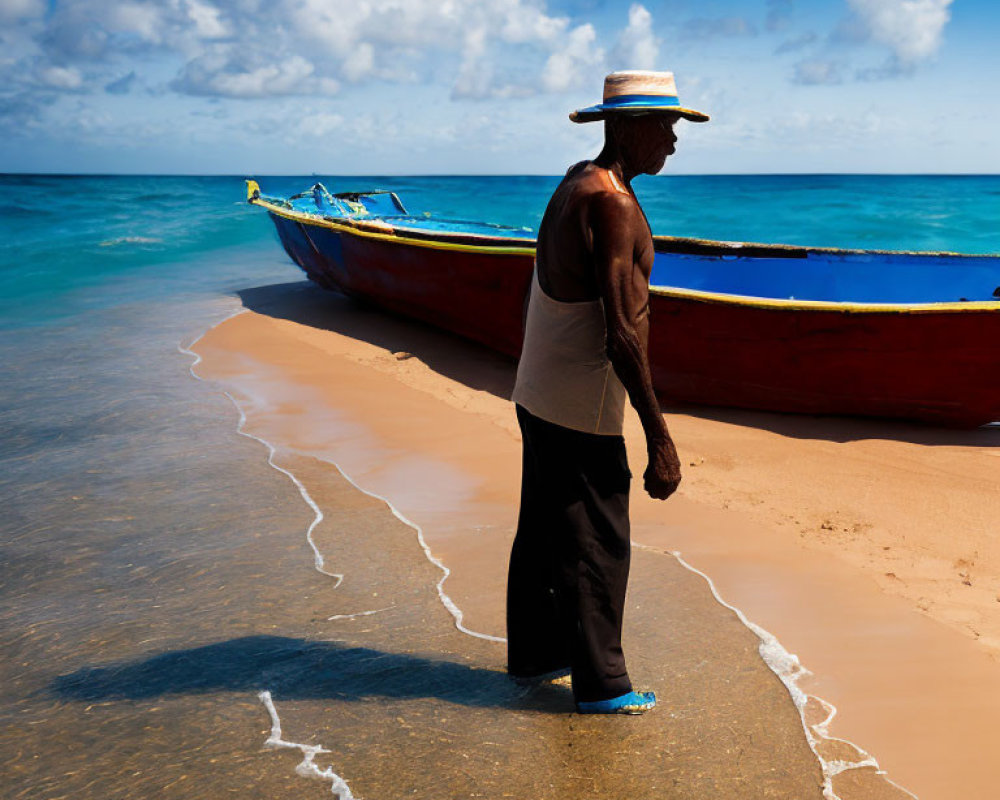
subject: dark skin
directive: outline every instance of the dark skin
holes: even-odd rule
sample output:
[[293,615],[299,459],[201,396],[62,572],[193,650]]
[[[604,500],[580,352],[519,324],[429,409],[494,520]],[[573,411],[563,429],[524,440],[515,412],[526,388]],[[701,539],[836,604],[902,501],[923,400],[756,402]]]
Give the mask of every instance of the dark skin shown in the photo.
[[653,389],[648,358],[649,304],[649,281],[655,252],[650,228],[630,184],[638,174],[657,174],[673,151],[677,139],[672,127],[680,117],[667,113],[636,116],[614,116],[605,121],[606,144],[595,160],[572,166],[552,196],[539,229],[537,252],[537,268],[540,287],[552,298],[566,302],[603,300],[608,336],[607,354],[641,420],[647,441],[648,466],[644,474],[644,488],[652,498],[664,500],[676,491],[681,479],[679,460]]

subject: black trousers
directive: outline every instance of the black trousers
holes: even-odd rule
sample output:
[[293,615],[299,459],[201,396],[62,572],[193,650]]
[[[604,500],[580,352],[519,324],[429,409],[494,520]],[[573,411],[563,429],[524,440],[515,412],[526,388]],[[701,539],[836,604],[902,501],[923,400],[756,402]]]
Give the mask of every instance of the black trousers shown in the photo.
[[529,676],[569,667],[576,701],[604,700],[632,690],[621,646],[622,623],[630,556],[630,534],[628,504],[630,479],[623,437],[583,433],[544,421],[516,406],[523,439],[522,489],[518,527],[510,559],[507,596],[508,670],[512,675]]

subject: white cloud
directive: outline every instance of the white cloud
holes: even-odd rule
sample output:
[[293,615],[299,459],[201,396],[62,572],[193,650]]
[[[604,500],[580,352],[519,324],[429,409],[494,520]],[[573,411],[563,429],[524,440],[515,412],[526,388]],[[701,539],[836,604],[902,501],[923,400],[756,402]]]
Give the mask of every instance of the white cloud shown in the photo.
[[[149,43],[159,44],[162,36],[165,32],[164,15],[162,9],[153,4],[126,2],[111,6],[107,11],[103,20],[110,31],[132,34]],[[103,19],[99,16],[95,21]]]
[[652,16],[646,8],[639,4],[634,4],[629,8],[628,24],[619,37],[613,52],[614,69],[655,69],[660,42],[653,32]]
[[452,91],[452,98],[481,98],[489,96],[493,79],[491,66],[486,61],[487,42],[485,29],[477,28],[466,32],[462,53],[462,61]]
[[373,45],[367,42],[361,42],[348,57],[343,60],[341,68],[345,77],[351,81],[359,81],[374,73],[375,69],[375,51]]
[[334,79],[316,75],[313,65],[306,59],[296,56],[273,61],[263,61],[249,53],[245,59],[231,60],[225,50],[216,50],[189,62],[171,85],[175,90],[195,95],[220,96],[239,98],[259,98],[271,96],[306,94],[335,94],[341,85]]
[[[618,30],[604,28],[549,10],[545,0],[56,0],[0,0],[0,19],[34,16],[38,19],[17,22],[21,45],[0,62],[0,116],[24,108],[17,93],[34,88],[47,98],[62,95],[145,95],[171,92],[192,97],[250,99],[337,96],[350,84],[381,82],[380,90],[393,91],[392,84],[438,87],[458,100],[512,98],[561,93],[582,87],[598,87],[608,67],[607,42],[613,42],[622,67],[655,68],[660,43],[654,32],[653,17],[644,5],[633,3]],[[50,106],[48,99],[35,105],[43,111]]]
[[[288,94],[304,92],[306,86],[312,85],[313,66],[304,59],[294,57],[290,59],[282,59],[279,63],[260,66],[250,70],[232,73],[218,72],[205,87],[215,88],[219,94],[236,97],[260,97],[278,94]],[[330,88],[335,90],[335,85]]]
[[530,4],[515,3],[510,6],[506,21],[501,30],[501,35],[505,41],[512,42],[551,41],[564,32],[569,22],[565,17],[551,17],[545,14],[541,7],[537,7]]
[[188,17],[194,22],[196,36],[203,39],[216,39],[224,37],[229,34],[229,27],[222,21],[220,9],[211,5],[194,0],[189,0],[186,4]]
[[83,84],[83,77],[78,69],[50,66],[39,70],[37,76],[38,83],[44,87],[63,90],[78,90]]
[[[591,25],[572,26],[568,17],[548,13],[543,0],[168,0],[64,0],[58,4],[38,38],[48,63],[66,68],[85,63],[94,67],[94,88],[152,58],[180,60],[178,74],[170,85],[174,90],[190,94],[247,97],[334,91],[341,83],[366,81],[409,82],[421,78],[451,82],[453,97],[484,98],[560,90],[581,80],[575,72],[604,58]],[[639,49],[648,56],[650,38],[641,39],[642,25],[650,22],[641,16],[634,24]],[[10,10],[45,0],[0,0]]]
[[[344,129],[345,118],[339,114],[323,112],[303,116],[299,116],[291,126],[292,132],[296,137],[306,137],[320,139]],[[272,130],[280,127],[281,123],[277,122]]]
[[873,40],[889,47],[893,58],[901,68],[908,69],[935,54],[940,46],[944,29],[950,19],[950,6],[954,0],[847,0],[849,6],[864,24]]
[[596,32],[592,25],[586,24],[574,28],[569,34],[563,47],[552,53],[546,61],[542,74],[542,85],[550,92],[560,92],[583,84],[590,75],[591,69],[596,66],[603,66],[604,51],[595,45],[596,39]]
[[[66,73],[54,72],[46,84],[54,90],[99,91],[132,70],[153,90],[163,78],[148,80],[150,70],[160,75],[172,62],[177,73],[168,85],[174,91],[190,95],[248,98],[336,93],[344,83],[433,81],[450,85],[452,97],[479,99],[562,92],[600,78],[607,67],[604,48],[593,24],[572,24],[568,16],[550,13],[542,0],[131,0],[61,0],[38,26],[34,53],[18,55],[24,71],[46,69],[78,70],[79,84]],[[650,12],[637,2],[629,8],[627,24],[619,35],[615,53],[629,67],[654,67],[659,47]],[[0,15],[15,16],[44,11],[45,0],[0,0]]]

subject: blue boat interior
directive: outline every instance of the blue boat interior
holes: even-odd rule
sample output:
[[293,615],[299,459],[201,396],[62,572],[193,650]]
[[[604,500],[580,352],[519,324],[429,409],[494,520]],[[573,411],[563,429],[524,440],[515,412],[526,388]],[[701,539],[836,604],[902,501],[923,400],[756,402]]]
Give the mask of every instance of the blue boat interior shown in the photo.
[[1000,257],[978,257],[899,253],[829,252],[792,249],[789,257],[656,253],[651,285],[761,298],[895,304],[976,301],[996,301],[1000,312]]
[[519,239],[534,239],[535,233],[532,228],[504,226],[486,222],[435,218],[427,214],[415,213],[406,207],[395,193],[386,191],[330,193],[322,184],[317,183],[309,189],[284,201],[287,206],[293,210],[325,217],[363,221],[378,219],[396,227],[427,233],[443,233]]
[[[748,246],[743,254],[739,244],[713,243],[686,247],[663,240],[659,241],[650,285],[758,298],[861,303],[901,304],[976,301],[996,301],[1000,312],[1000,256],[971,256],[892,252],[834,251],[758,246]],[[523,239],[534,239],[534,230],[473,221],[435,218],[408,210],[396,194],[388,191],[331,193],[320,183],[286,200],[273,200],[293,210],[329,218],[384,221],[396,228],[422,233],[441,233]]]

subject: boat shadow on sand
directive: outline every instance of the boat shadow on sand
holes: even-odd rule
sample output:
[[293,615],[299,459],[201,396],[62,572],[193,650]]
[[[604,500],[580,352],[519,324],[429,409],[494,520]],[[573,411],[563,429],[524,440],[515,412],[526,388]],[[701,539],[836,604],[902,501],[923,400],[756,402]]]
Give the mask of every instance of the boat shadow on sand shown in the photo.
[[385,652],[367,647],[353,647],[341,643],[266,635],[255,635],[167,652],[138,660],[86,667],[56,678],[48,688],[60,699],[83,702],[154,699],[166,696],[268,690],[279,699],[319,699],[355,702],[370,698],[399,699],[432,698],[462,706],[546,712],[563,712],[572,705],[569,687],[557,684],[542,684],[529,688],[517,684],[502,671],[413,654]]
[[[516,362],[505,355],[430,325],[392,313],[367,302],[319,288],[307,280],[242,289],[237,292],[245,308],[263,315],[329,331],[367,343],[394,353],[406,353],[417,358],[433,371],[476,390],[490,393],[503,399],[509,399],[514,385]],[[934,446],[1000,447],[1000,424],[969,430],[957,430],[897,420],[782,413],[730,408],[681,405],[664,405],[662,410],[736,425],[767,430],[785,437],[843,442],[871,439],[895,440]]]

